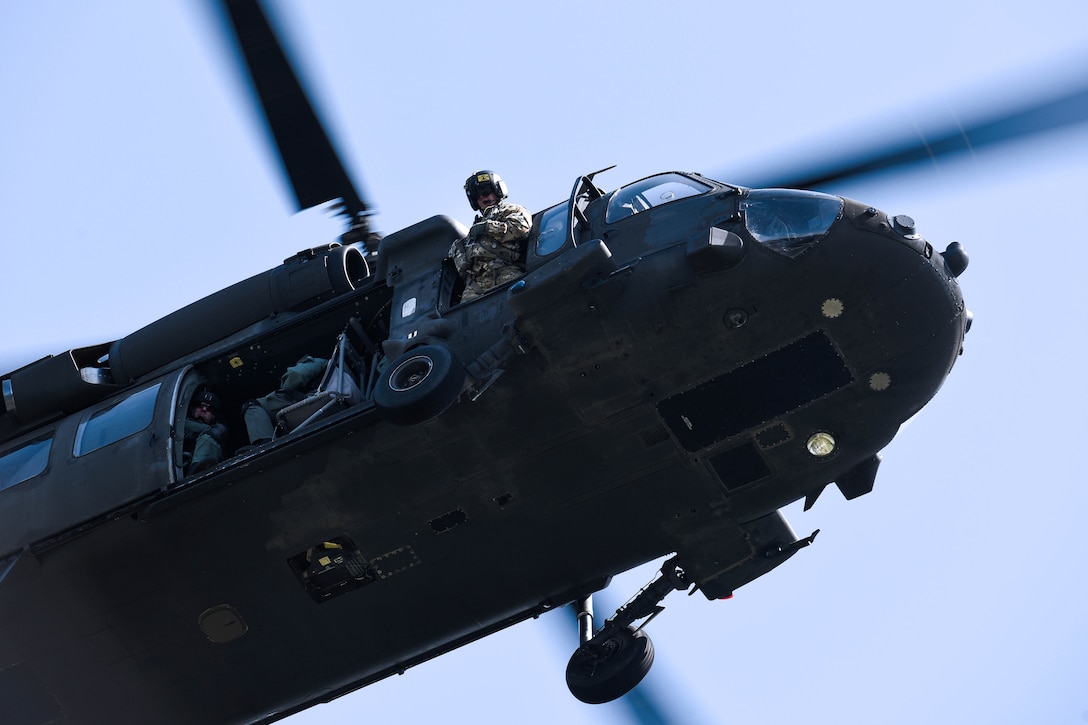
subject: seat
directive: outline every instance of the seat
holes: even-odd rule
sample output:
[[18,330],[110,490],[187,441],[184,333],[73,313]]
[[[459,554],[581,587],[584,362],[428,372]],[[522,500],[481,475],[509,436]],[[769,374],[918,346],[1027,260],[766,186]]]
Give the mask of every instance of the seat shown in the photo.
[[342,332],[338,337],[337,342],[321,380],[316,390],[304,399],[277,412],[277,437],[303,428],[361,402],[364,396],[360,384],[366,369],[365,363],[353,347],[346,333]]

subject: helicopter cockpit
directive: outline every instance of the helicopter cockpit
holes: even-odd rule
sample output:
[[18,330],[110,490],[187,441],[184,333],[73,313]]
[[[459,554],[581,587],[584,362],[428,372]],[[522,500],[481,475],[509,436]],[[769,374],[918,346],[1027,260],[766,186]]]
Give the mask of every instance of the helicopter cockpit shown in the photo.
[[788,189],[755,189],[748,192],[739,207],[744,216],[745,226],[753,238],[767,248],[792,258],[797,256],[816,243],[842,215],[844,204],[842,198],[817,192]]
[[[609,194],[596,187],[592,180],[599,171],[579,178],[569,199],[540,213],[530,240],[528,267],[530,271],[570,243],[576,245],[582,236],[579,228],[590,219],[586,212],[591,203],[603,197],[608,197],[603,219],[603,224],[611,224],[663,204],[707,193],[715,189],[712,185],[678,172],[668,172],[648,177],[619,188]],[[600,218],[598,211],[593,217]]]
[[605,218],[608,224],[663,204],[708,192],[712,187],[682,174],[671,172],[649,177],[621,188],[612,194],[609,200]]

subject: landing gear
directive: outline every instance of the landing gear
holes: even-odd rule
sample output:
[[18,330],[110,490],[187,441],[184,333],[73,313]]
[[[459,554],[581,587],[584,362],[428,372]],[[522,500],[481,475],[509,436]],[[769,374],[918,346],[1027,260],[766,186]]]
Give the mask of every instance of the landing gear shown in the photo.
[[375,387],[373,398],[375,406],[386,419],[397,424],[413,424],[425,421],[441,413],[455,401],[460,393],[465,376],[465,369],[446,346],[437,344],[431,344],[414,348],[400,356],[382,373]]
[[663,565],[659,576],[622,607],[593,635],[592,601],[589,597],[576,603],[581,645],[574,653],[567,665],[566,680],[569,690],[580,701],[591,704],[598,704],[615,700],[633,689],[647,674],[654,660],[654,645],[641,627],[632,627],[634,620],[647,618],[647,622],[663,610],[659,603],[670,591],[687,589],[689,584],[682,571],[675,564],[675,559],[671,559]]
[[571,658],[566,668],[566,682],[572,694],[581,701],[590,704],[599,704],[616,699],[633,689],[648,673],[654,658],[654,646],[645,632],[627,627],[613,627],[611,633],[601,637],[595,637],[592,644],[582,645]]

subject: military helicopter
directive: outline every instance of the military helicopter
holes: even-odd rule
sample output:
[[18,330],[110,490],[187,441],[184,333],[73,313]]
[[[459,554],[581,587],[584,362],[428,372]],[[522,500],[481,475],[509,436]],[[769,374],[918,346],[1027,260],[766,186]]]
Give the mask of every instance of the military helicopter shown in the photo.
[[[503,626],[571,601],[584,601],[615,571],[674,550],[678,554],[660,579],[586,643],[572,670],[576,694],[595,700],[626,689],[648,663],[649,641],[629,625],[652,615],[666,590],[697,587],[705,596],[721,596],[779,564],[811,538],[796,538],[774,511],[785,502],[815,496],[832,480],[850,496],[871,488],[879,449],[942,381],[958,352],[967,319],[953,278],[966,258],[955,247],[937,254],[902,220],[819,194],[749,190],[691,174],[666,173],[605,193],[591,173],[577,179],[567,200],[536,215],[523,279],[472,303],[455,304],[456,279],[443,258],[450,241],[465,233],[453,220],[435,218],[385,237],[373,255],[363,241],[312,251],[118,341],[43,360],[6,376],[3,456],[28,468],[4,482],[4,622],[4,673],[30,713],[120,712],[157,721],[274,718],[409,666]],[[362,399],[326,395],[316,418],[284,423],[282,436],[198,476],[185,476],[175,424],[190,394],[207,382],[234,404],[266,391],[298,354],[329,349],[351,369]],[[261,671],[261,660],[275,650],[318,663],[284,683]],[[206,692],[205,678],[254,673],[233,692]],[[210,331],[191,324],[208,308],[238,315]],[[498,593],[485,580],[496,569],[522,572]],[[837,262],[865,256],[869,285]],[[71,496],[75,473],[96,483],[94,495]],[[202,540],[176,551],[199,525]],[[895,306],[900,291],[913,300],[910,309]],[[41,472],[17,480],[44,460]],[[20,513],[47,512],[32,522]]]

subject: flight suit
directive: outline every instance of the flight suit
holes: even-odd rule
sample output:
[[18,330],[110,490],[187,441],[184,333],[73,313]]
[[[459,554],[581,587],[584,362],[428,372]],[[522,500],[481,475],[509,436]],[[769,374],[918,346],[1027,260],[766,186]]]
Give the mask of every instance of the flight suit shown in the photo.
[[486,209],[483,214],[477,215],[466,239],[455,242],[448,253],[466,284],[461,300],[466,301],[479,296],[491,288],[513,280],[525,273],[525,252],[524,243],[528,236],[532,225],[532,215],[521,205],[502,202]]
[[328,363],[327,359],[304,356],[281,377],[280,386],[276,391],[246,404],[243,415],[249,439],[251,444],[271,440],[274,434],[276,414],[282,409],[302,400],[319,384]]
[[184,451],[191,453],[191,458],[188,464],[188,473],[195,474],[212,467],[223,459],[223,445],[228,433],[226,426],[220,423],[208,424],[190,417],[186,417],[184,425]]

